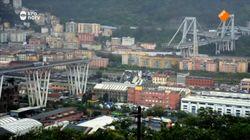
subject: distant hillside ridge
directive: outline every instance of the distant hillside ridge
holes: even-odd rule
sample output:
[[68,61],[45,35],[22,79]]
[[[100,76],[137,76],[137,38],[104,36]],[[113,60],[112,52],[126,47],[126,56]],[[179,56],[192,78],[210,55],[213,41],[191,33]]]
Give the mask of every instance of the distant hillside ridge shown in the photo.
[[214,26],[219,24],[219,20],[217,16],[224,9],[231,13],[235,13],[237,24],[244,25],[250,20],[250,0],[24,0],[23,2],[24,6],[41,11],[46,11],[56,15],[60,17],[64,22],[71,19],[75,20],[79,22],[95,22],[107,25],[113,25],[117,26],[122,25],[136,26],[165,27],[169,27],[169,25],[176,25],[182,19],[186,16],[193,16],[197,17],[198,21],[202,24],[209,27]]

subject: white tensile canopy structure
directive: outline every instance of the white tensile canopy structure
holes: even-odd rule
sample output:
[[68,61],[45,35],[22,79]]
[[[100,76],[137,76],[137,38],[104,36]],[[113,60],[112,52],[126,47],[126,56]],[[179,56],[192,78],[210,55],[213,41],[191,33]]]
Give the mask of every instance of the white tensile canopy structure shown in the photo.
[[27,133],[38,128],[42,127],[42,124],[40,122],[33,119],[27,118],[18,120],[8,123],[6,123],[0,126],[0,128],[4,129],[16,135],[22,135]]

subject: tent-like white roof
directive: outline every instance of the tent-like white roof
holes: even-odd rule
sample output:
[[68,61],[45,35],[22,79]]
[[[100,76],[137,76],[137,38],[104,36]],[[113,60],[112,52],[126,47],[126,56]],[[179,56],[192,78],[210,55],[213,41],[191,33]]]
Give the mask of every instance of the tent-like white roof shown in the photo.
[[2,116],[4,117],[0,117],[0,126],[2,126],[2,125],[10,123],[15,121],[18,120],[14,118],[9,116]]
[[102,116],[97,118],[81,123],[76,126],[89,127],[93,129],[88,133],[90,134],[95,132],[100,128],[102,128],[103,130],[104,126],[111,124],[114,120],[114,118],[110,116]]
[[33,119],[27,118],[23,119],[17,120],[13,122],[7,123],[1,126],[0,127],[8,131],[13,133],[14,134],[18,135],[22,135],[29,132],[30,131],[43,126],[42,125],[40,122],[39,122]]

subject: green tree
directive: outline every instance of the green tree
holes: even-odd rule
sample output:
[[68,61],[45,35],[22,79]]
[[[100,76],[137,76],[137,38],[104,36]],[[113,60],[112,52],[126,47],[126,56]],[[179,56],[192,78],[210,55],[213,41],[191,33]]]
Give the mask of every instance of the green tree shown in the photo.
[[158,106],[155,106],[149,109],[145,112],[147,116],[156,116],[160,117],[164,115],[164,109],[162,107]]

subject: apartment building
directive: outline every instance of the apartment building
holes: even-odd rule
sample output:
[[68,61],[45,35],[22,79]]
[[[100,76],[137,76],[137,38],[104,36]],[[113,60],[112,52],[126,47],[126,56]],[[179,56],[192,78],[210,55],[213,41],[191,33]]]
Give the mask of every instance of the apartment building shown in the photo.
[[186,85],[191,87],[206,88],[213,88],[214,86],[214,80],[212,78],[208,77],[191,76],[190,76],[187,76],[186,79]]
[[89,63],[90,68],[106,68],[107,67],[109,63],[109,59],[107,58],[95,57],[90,60],[90,65]]
[[129,65],[135,65],[141,67],[153,68],[164,69],[164,68],[167,69],[177,68],[178,66],[178,64],[181,58],[178,56],[174,55],[162,54],[155,52],[129,52],[127,53],[123,53],[122,56],[122,64]]
[[98,36],[99,35],[101,30],[101,26],[100,24],[92,23],[78,23],[77,30],[78,28],[78,33],[90,33],[96,35],[94,36]]
[[65,32],[73,33],[77,33],[77,23],[72,21],[70,22],[66,22],[65,25]]

